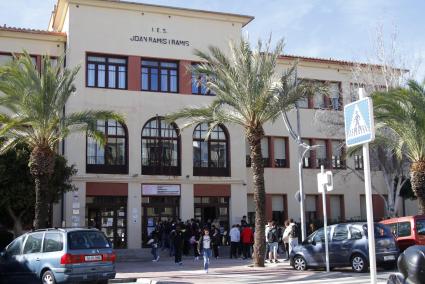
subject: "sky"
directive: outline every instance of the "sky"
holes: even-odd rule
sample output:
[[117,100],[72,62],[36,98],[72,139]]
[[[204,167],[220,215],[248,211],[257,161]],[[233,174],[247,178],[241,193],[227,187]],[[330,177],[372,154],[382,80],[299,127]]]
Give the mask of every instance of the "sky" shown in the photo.
[[[267,39],[271,33],[274,42],[283,37],[286,43],[284,53],[294,55],[337,59],[353,61],[376,62],[375,49],[376,37],[376,30],[381,28],[385,39],[385,43],[390,51],[391,35],[396,31],[397,55],[396,63],[414,71],[416,78],[422,80],[425,75],[425,38],[423,30],[425,26],[425,0],[261,0],[190,0],[131,0],[137,2],[189,8],[242,14],[254,16],[254,20],[244,28],[243,32],[253,44],[260,38]],[[0,25],[4,25],[40,29],[46,29],[50,15],[56,0],[0,0]]]

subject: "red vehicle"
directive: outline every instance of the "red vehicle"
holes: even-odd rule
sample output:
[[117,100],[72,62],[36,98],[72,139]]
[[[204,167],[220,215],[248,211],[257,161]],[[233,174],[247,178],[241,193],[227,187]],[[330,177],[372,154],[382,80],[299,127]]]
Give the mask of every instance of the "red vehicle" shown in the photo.
[[414,216],[409,216],[393,218],[381,221],[382,224],[388,225],[396,238],[397,243],[401,252],[410,246],[415,245],[425,245],[425,215],[416,215]]

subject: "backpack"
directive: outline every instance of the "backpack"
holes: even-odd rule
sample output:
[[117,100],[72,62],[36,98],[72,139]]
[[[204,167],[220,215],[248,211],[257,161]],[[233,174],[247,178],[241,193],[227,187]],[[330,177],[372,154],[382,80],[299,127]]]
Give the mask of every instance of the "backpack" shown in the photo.
[[292,225],[292,227],[289,236],[290,234],[290,237],[295,239],[298,238],[299,234],[299,230],[297,225],[296,224]]
[[278,233],[276,228],[273,228],[268,231],[268,233],[267,238],[269,243],[271,243],[278,242],[278,238],[277,233]]

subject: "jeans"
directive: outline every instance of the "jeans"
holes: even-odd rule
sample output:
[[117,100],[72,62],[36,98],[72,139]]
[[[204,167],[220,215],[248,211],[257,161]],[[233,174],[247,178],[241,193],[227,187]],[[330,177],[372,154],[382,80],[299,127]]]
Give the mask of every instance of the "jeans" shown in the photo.
[[238,251],[239,242],[231,242],[230,253],[230,258],[232,258],[232,257],[236,258],[238,257],[237,252],[238,254],[237,250]]
[[290,255],[292,251],[298,244],[298,239],[296,238],[292,239],[291,237],[289,240],[289,253]]
[[207,272],[209,265],[209,260],[210,262],[209,258],[210,258],[212,253],[211,248],[207,248],[209,249],[203,249],[204,266],[204,270],[206,270]]
[[156,260],[158,258],[158,254],[157,249],[158,251],[158,246],[157,244],[153,244],[151,250],[151,254],[152,254],[154,259]]

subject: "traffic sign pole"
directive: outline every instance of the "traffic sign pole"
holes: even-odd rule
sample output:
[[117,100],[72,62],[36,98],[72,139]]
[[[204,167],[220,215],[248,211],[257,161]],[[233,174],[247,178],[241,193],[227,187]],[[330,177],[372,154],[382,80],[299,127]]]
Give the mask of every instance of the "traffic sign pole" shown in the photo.
[[[376,284],[377,278],[376,258],[375,249],[374,223],[373,209],[372,198],[371,181],[370,166],[369,147],[369,143],[365,143],[363,146],[364,171],[365,183],[366,207],[367,217],[368,237],[369,255],[369,264],[370,270],[371,284]],[[364,97],[363,89],[361,87],[359,90],[359,99],[363,99]]]
[[[322,183],[322,188],[323,186],[322,195],[322,204],[323,212],[324,226],[325,246],[325,252],[326,268],[326,272],[330,272],[329,259],[328,239],[327,229],[327,215],[326,198],[327,184],[323,182]],[[321,175],[323,179],[325,175],[324,167],[325,166],[321,165]]]

